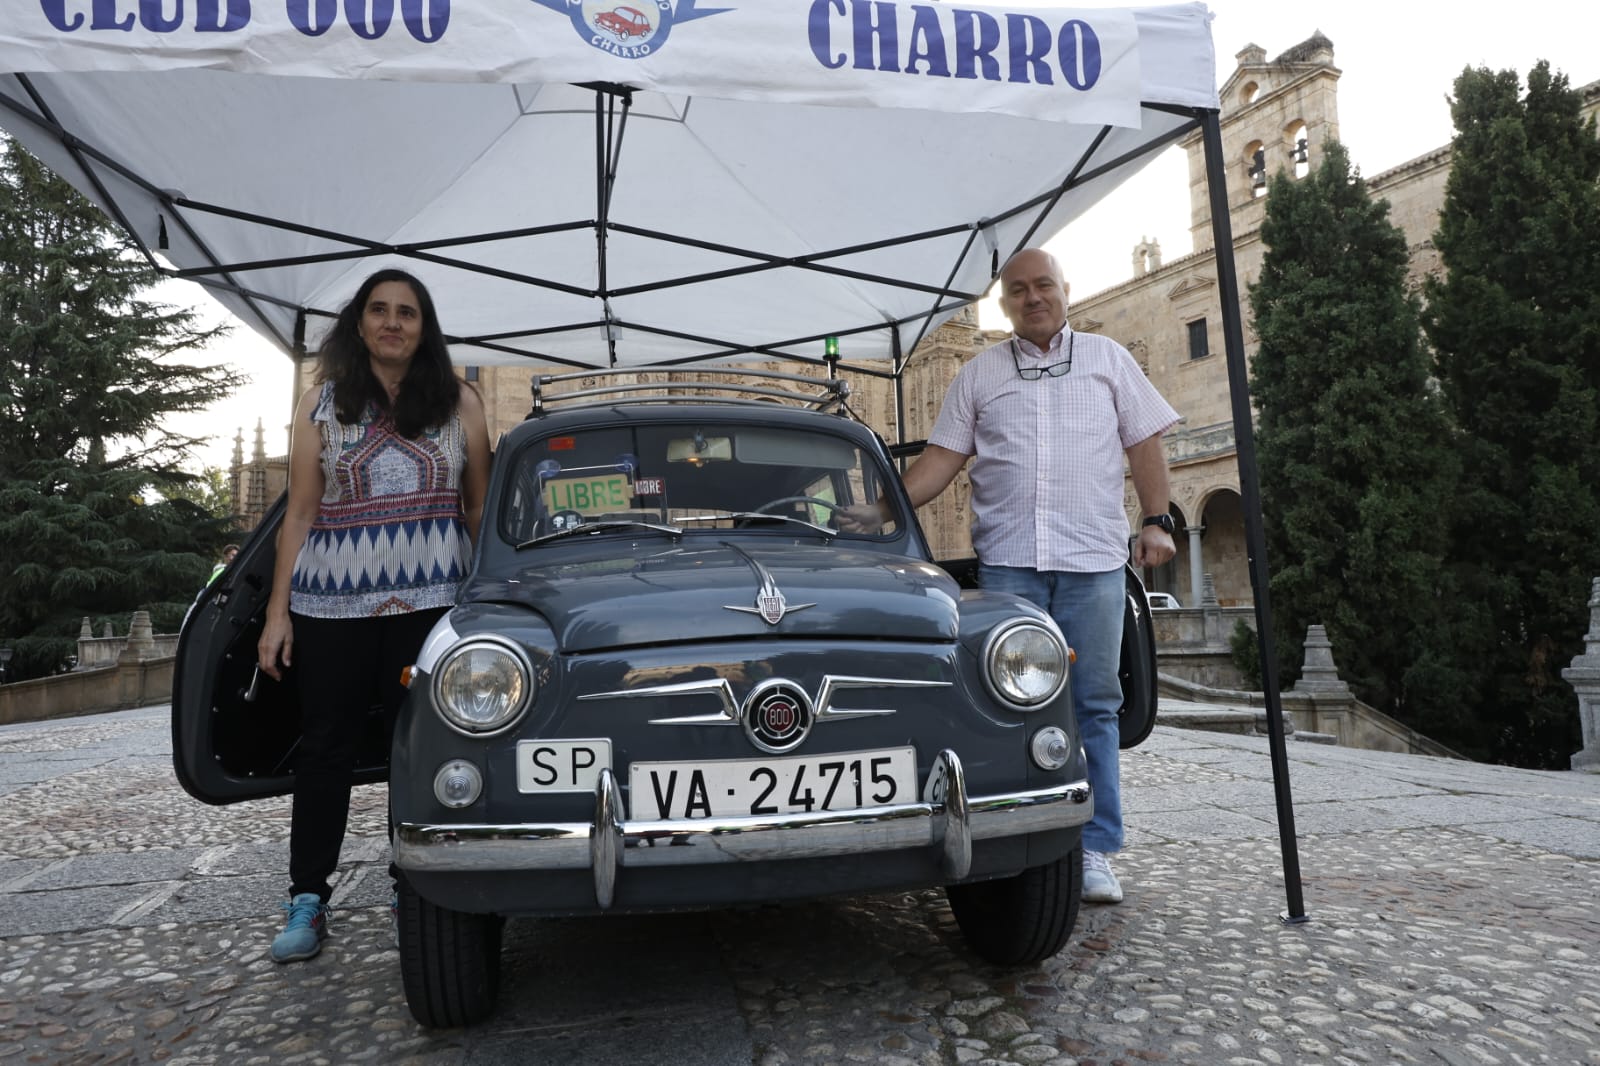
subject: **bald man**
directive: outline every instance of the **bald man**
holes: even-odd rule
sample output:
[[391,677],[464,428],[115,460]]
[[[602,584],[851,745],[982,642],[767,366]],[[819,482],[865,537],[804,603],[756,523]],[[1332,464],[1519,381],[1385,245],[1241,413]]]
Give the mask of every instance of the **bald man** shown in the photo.
[[[1123,506],[1124,456],[1145,518],[1132,549],[1135,566],[1161,566],[1175,555],[1167,462],[1160,437],[1179,419],[1124,347],[1107,337],[1072,331],[1067,318],[1068,287],[1056,258],[1038,248],[1013,255],[1001,272],[1001,304],[1015,335],[977,354],[953,380],[926,449],[904,474],[905,489],[917,508],[938,496],[971,459],[972,535],[982,588],[1020,594],[1051,614],[1078,656],[1070,677],[1073,700],[1094,796],[1094,818],[1083,828],[1085,902],[1120,903],[1123,892],[1107,857],[1123,847],[1119,762],[1120,656],[1129,529]],[[870,529],[882,521],[876,504],[866,504],[845,510],[840,523]]]

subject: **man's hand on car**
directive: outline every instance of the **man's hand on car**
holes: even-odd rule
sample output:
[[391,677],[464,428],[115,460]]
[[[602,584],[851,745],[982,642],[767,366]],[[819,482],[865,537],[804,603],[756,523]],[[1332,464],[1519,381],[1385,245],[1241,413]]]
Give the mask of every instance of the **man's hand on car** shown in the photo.
[[878,502],[853,505],[841,508],[837,511],[835,521],[838,528],[847,532],[866,533],[874,533],[881,529],[885,521],[881,506]]

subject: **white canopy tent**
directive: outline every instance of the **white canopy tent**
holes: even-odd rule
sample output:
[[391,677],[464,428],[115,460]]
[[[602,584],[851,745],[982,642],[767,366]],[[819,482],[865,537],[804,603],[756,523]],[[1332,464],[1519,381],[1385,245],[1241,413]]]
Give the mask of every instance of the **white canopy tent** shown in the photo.
[[833,364],[896,378],[922,335],[983,293],[1010,252],[1047,240],[1170,143],[1198,129],[1203,137],[1265,684],[1291,920],[1304,919],[1271,638],[1259,500],[1223,168],[1210,15],[1203,5],[1067,9],[873,0],[636,0],[39,0],[0,11],[0,126],[117,220],[159,270],[201,283],[243,321],[297,355],[372,269],[395,262],[416,272],[433,292],[458,364],[640,368],[771,357]]
[[[234,31],[195,30],[207,9],[221,22],[229,0],[190,0],[191,22],[160,33],[147,27],[134,0],[97,29],[91,0],[56,0],[0,15],[0,121],[20,141],[122,223],[149,252],[210,289],[239,318],[291,351],[307,317],[332,313],[379,263],[403,259],[432,289],[458,363],[488,365],[535,361],[604,368],[758,356],[821,359],[824,336],[838,336],[847,361],[903,360],[926,331],[984,292],[1004,254],[1054,233],[1196,123],[1195,109],[1216,108],[1215,63],[1204,6],[1082,11],[975,8],[996,32],[988,81],[974,40],[961,78],[963,25],[984,26],[955,9],[874,4],[880,32],[863,37],[845,0],[765,0],[757,6],[703,12],[680,0],[675,20],[664,2],[651,55],[621,59],[574,32],[569,17],[533,0],[367,3],[356,8],[393,11],[387,31],[369,41],[341,22],[312,37],[295,28],[287,9],[314,10],[306,0],[232,5],[250,17]],[[399,23],[412,9],[446,14],[425,44]],[[1034,60],[1013,62],[1012,27],[1023,27]],[[588,0],[589,35],[608,6]],[[919,23],[913,7],[943,20]]]

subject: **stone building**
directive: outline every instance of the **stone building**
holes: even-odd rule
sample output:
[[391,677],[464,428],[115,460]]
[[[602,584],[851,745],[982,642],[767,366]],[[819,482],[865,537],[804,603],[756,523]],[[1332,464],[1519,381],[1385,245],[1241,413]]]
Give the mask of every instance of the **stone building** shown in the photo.
[[[1198,132],[1181,142],[1189,163],[1192,253],[1166,263],[1156,242],[1142,241],[1133,249],[1130,280],[1091,295],[1074,294],[1069,310],[1074,328],[1107,334],[1126,346],[1183,419],[1165,438],[1172,471],[1172,512],[1179,528],[1177,558],[1145,578],[1149,588],[1174,593],[1185,606],[1199,606],[1209,575],[1216,600],[1224,607],[1248,605],[1252,598],[1245,552],[1244,526],[1203,150]],[[1236,67],[1220,88],[1221,130],[1247,359],[1255,348],[1247,290],[1259,275],[1265,249],[1260,238],[1268,181],[1281,169],[1301,177],[1318,165],[1322,143],[1338,135],[1337,92],[1339,77],[1332,41],[1318,33],[1269,61],[1263,48],[1250,43],[1236,55]],[[1005,334],[980,329],[975,311],[969,308],[935,331],[915,350],[902,380],[903,430],[892,387],[883,377],[846,372],[854,412],[890,442],[922,440],[931,430],[947,385],[962,363]],[[1432,240],[1449,170],[1450,150],[1446,145],[1368,179],[1372,195],[1389,200],[1392,220],[1404,233],[1411,251],[1411,283],[1441,268]],[[527,415],[533,369],[521,367],[468,367],[465,372],[485,394],[492,442]],[[258,425],[255,452],[247,465],[237,441],[232,482],[248,529],[282,488],[287,462],[265,457]],[[918,513],[939,558],[968,557],[969,493],[964,474],[952,489]],[[1584,88],[1586,115],[1600,110],[1600,81]],[[658,382],[697,377],[695,370],[635,375]],[[1130,481],[1124,499],[1132,526],[1141,518]],[[309,382],[297,381],[294,396]]]
[[[1128,281],[1071,303],[1073,328],[1104,333],[1124,343],[1184,420],[1165,438],[1172,471],[1172,512],[1180,530],[1177,558],[1146,578],[1150,588],[1173,592],[1185,606],[1199,606],[1208,573],[1223,607],[1251,603],[1227,366],[1224,355],[1211,214],[1201,139],[1197,132],[1180,143],[1188,155],[1193,253],[1164,263],[1158,246],[1142,241],[1133,251],[1133,275]],[[1256,349],[1247,291],[1259,276],[1265,250],[1260,235],[1268,183],[1282,169],[1299,178],[1319,164],[1322,143],[1338,136],[1337,86],[1340,75],[1331,41],[1318,33],[1271,60],[1253,43],[1236,53],[1237,66],[1220,88],[1221,134],[1247,360]],[[1410,253],[1409,285],[1442,269],[1433,241],[1451,162],[1448,144],[1367,179],[1372,197],[1389,201],[1391,221],[1403,231]],[[1583,87],[1585,115],[1600,112],[1600,81]],[[1138,521],[1138,508],[1129,483],[1125,501],[1131,521]]]
[[[265,430],[259,418],[254,433],[254,445],[249,461],[245,459],[243,429],[236,434],[228,477],[238,527],[243,531],[254,530],[274,501],[286,490],[288,478],[288,461],[286,455],[268,457],[265,446]],[[300,395],[297,390],[292,397]]]

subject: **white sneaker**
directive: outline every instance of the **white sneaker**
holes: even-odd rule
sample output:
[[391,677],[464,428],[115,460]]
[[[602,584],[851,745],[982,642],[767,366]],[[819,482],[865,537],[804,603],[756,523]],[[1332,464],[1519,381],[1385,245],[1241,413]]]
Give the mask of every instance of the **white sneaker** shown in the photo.
[[1096,903],[1120,903],[1123,898],[1123,892],[1105,854],[1085,849],[1083,853],[1083,876],[1082,901]]

